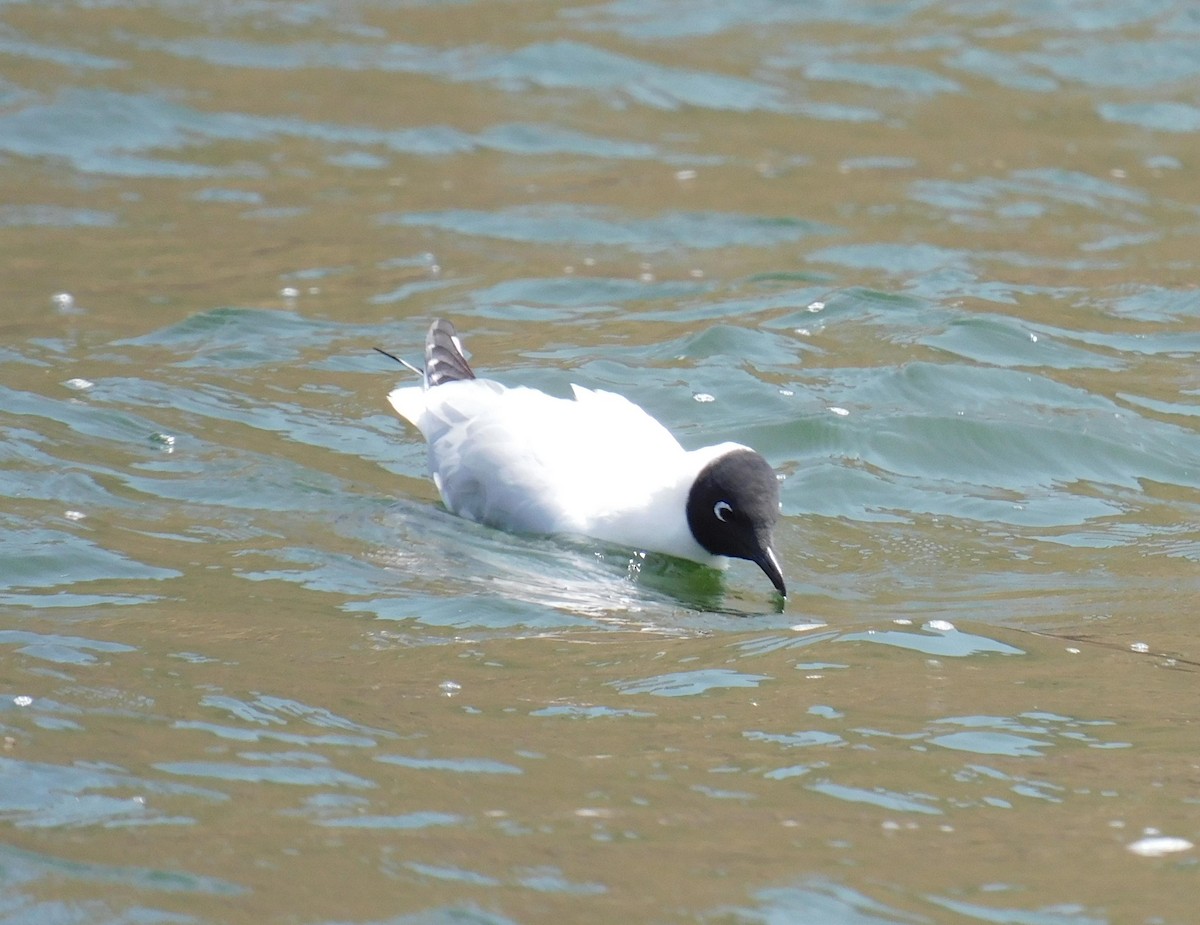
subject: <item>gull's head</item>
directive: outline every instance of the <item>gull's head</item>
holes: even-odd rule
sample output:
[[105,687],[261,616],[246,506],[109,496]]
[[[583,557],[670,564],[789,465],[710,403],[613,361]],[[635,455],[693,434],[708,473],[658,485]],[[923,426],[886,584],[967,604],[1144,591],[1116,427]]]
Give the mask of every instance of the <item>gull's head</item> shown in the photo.
[[696,541],[711,554],[746,559],[758,564],[782,596],[787,594],[780,564],[772,546],[772,534],[780,513],[779,484],[773,469],[761,455],[744,447],[738,447],[714,458],[700,471],[689,492],[686,511],[689,528]]

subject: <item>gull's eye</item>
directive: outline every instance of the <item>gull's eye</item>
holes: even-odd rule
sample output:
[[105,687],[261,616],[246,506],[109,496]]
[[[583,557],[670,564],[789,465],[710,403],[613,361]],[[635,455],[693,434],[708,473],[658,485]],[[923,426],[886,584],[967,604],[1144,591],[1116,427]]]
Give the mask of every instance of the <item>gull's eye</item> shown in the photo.
[[732,511],[731,505],[727,502],[723,500],[717,502],[713,509],[714,516],[721,522],[726,522],[726,518],[725,514]]

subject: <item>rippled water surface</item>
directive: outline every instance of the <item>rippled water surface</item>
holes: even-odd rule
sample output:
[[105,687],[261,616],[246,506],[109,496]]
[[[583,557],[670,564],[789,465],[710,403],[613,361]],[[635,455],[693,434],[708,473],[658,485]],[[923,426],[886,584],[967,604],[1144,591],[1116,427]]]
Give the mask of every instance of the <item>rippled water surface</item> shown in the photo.
[[[1192,923],[1200,889],[1197,603],[1200,599],[1200,195],[1200,15],[1182,2],[479,2],[9,2],[0,4],[0,826],[0,920],[6,923],[831,923]],[[632,396],[693,446],[732,439],[757,446],[784,477],[779,549],[793,594],[781,610],[753,565],[722,574],[624,549],[501,535],[446,514],[426,473],[424,448],[383,400],[400,375],[372,346],[414,358],[432,316],[452,317],[487,374],[566,395],[571,381]]]

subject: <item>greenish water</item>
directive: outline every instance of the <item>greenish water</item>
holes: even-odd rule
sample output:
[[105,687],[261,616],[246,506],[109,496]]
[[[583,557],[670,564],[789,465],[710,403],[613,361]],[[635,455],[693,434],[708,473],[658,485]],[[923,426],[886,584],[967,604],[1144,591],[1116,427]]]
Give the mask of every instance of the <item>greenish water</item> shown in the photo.
[[[0,3],[0,922],[540,923],[545,922],[1189,924],[1200,884],[1195,613],[1200,555],[1200,204],[1196,197],[1200,17],[1184,3],[798,3],[82,3]],[[792,594],[781,612],[757,568],[742,562],[725,574],[627,550],[499,534],[446,514],[425,471],[425,449],[385,405],[397,373],[371,347],[414,358],[431,316],[452,317],[487,375],[565,395],[572,381],[633,397],[692,446],[732,439],[757,447],[785,477],[778,548]]]

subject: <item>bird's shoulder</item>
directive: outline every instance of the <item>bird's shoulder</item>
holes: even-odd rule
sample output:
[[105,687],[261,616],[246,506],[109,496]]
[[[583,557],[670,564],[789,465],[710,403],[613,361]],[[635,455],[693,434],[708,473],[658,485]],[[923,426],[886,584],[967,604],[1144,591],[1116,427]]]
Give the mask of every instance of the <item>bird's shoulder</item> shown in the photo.
[[528,386],[506,386],[487,378],[448,383],[426,390],[420,397],[423,412],[445,427],[466,427],[473,431],[498,431],[507,433],[523,442],[537,444],[544,442],[561,448],[594,446],[601,443],[638,448],[651,453],[680,451],[680,445],[669,430],[636,403],[617,393],[571,385],[573,399],[558,397]]
[[681,452],[680,443],[665,426],[639,405],[624,396],[614,392],[598,389],[591,389],[572,384],[572,389],[580,417],[590,428],[607,439],[618,440],[625,445],[638,448],[642,453]]

